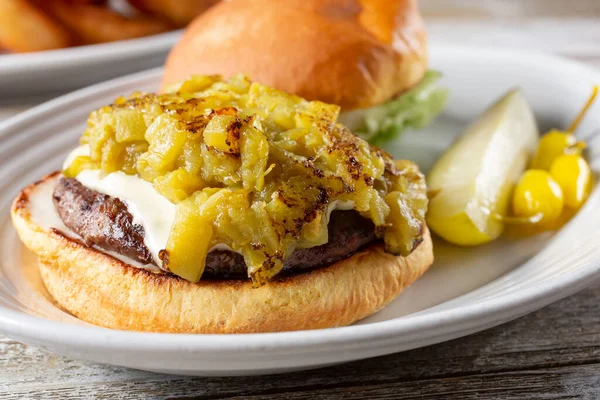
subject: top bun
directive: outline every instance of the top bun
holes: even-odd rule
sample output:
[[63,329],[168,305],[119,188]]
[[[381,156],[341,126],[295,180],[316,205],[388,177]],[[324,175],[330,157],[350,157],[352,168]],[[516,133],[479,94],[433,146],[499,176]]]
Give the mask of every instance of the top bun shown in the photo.
[[426,31],[415,0],[235,0],[219,3],[192,22],[179,42],[172,50],[167,60],[161,87],[182,80],[193,74],[220,74],[226,76],[242,73],[257,81],[311,100],[319,100],[340,105],[345,110],[370,107],[384,102],[419,82],[427,69]]

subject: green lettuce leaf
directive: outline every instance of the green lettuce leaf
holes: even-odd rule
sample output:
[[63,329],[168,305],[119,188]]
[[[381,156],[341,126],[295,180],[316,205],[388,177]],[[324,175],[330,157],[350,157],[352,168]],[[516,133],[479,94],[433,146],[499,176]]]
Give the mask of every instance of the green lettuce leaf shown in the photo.
[[448,90],[438,87],[437,82],[442,76],[441,72],[429,70],[425,75],[421,82],[395,99],[376,107],[363,111],[358,122],[355,114],[353,123],[354,127],[353,132],[373,144],[381,144],[396,138],[407,128],[423,128],[445,108],[448,96]]

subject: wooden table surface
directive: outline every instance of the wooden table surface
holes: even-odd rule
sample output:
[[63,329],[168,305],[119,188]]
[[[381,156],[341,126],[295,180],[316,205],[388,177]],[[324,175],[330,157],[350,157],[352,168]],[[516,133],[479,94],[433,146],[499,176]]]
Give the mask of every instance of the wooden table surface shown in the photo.
[[[72,398],[151,399],[174,398],[218,399],[225,398],[274,399],[335,398],[368,399],[600,399],[600,283],[587,290],[512,322],[478,334],[437,345],[398,354],[317,370],[276,376],[231,378],[190,378],[162,375],[72,360],[44,352],[0,336],[0,399],[55,399]],[[486,46],[518,47],[556,53],[600,68],[600,0],[419,0],[428,20],[430,35],[437,40]],[[23,107],[0,108],[0,119],[8,117]]]

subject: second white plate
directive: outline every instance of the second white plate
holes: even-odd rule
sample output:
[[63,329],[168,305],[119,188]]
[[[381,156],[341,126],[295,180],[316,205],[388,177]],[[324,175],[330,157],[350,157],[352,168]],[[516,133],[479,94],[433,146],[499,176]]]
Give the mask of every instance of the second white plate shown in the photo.
[[21,54],[0,53],[0,104],[31,103],[45,99],[101,81],[162,65],[170,49],[181,35],[181,30],[135,39],[55,50]]

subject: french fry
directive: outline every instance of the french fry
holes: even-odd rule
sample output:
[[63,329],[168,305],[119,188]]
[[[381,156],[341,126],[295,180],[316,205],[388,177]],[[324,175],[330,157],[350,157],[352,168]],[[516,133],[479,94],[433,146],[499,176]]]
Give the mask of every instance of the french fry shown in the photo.
[[126,17],[105,6],[93,4],[85,4],[81,2],[52,1],[43,4],[45,8],[77,37],[84,44],[91,44],[116,41],[141,37],[164,32],[172,29],[171,25],[157,18],[145,15]]
[[0,46],[15,52],[28,52],[55,49],[66,47],[74,44],[69,32],[65,29],[56,21],[26,0],[0,0]]
[[0,54],[6,52],[27,52],[62,48],[79,45],[92,44],[136,38],[160,33],[184,26],[199,14],[220,0],[121,0],[121,3],[112,3],[107,0],[0,0]]
[[170,21],[178,27],[182,27],[186,25],[197,16],[219,1],[220,0],[129,0],[129,3],[140,11],[164,18]]

